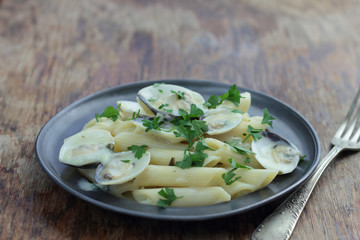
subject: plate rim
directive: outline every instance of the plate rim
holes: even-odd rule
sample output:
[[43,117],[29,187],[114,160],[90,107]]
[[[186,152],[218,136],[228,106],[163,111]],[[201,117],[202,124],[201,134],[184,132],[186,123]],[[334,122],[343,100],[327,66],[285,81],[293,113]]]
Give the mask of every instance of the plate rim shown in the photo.
[[[308,131],[314,143],[314,160],[309,168],[303,176],[296,180],[290,187],[286,188],[281,191],[254,204],[237,209],[218,213],[213,213],[201,215],[176,215],[160,214],[144,212],[134,211],[105,203],[102,201],[92,198],[81,193],[75,189],[67,185],[50,170],[46,166],[44,161],[40,156],[40,142],[47,128],[48,128],[65,113],[87,101],[107,93],[122,89],[144,85],[149,85],[160,82],[165,82],[169,84],[177,82],[188,85],[199,84],[211,84],[212,87],[218,86],[229,87],[235,83],[226,83],[207,80],[178,78],[180,79],[169,79],[147,80],[129,83],[121,84],[103,89],[92,93],[75,101],[64,107],[50,118],[41,128],[36,138],[35,145],[35,151],[37,159],[45,173],[62,188],[68,192],[79,198],[104,209],[123,214],[144,218],[160,220],[183,221],[201,221],[230,216],[247,212],[260,207],[273,201],[289,193],[298,187],[306,181],[314,171],[319,163],[321,155],[321,146],[319,138],[315,130],[309,121],[296,110],[288,104],[274,97],[262,92],[248,88],[236,85],[242,90],[257,94],[263,98],[269,98],[293,112],[296,117],[301,121]],[[166,209],[184,209],[199,208],[197,207],[188,207],[184,208],[174,207],[170,207]],[[201,207],[211,207],[212,205],[207,206],[198,206]],[[156,206],[148,206],[150,207],[159,208]]]

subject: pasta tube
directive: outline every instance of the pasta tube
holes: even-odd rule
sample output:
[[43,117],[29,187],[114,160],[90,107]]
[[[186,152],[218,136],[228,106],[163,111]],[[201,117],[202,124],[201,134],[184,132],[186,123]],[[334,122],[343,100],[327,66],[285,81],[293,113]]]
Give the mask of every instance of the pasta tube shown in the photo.
[[[191,187],[187,188],[173,188],[175,195],[180,197],[173,202],[170,206],[177,207],[187,207],[209,205],[224,202],[231,201],[231,196],[225,191],[220,187]],[[133,191],[133,196],[136,201],[143,204],[153,205],[157,205],[157,202],[162,198],[158,193],[162,188],[155,188],[153,189],[141,189]]]

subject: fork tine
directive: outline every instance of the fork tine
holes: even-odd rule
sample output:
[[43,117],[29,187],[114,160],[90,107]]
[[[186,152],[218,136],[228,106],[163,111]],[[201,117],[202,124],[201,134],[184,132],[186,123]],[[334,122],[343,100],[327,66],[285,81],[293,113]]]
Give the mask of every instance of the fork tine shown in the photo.
[[[337,132],[336,132],[334,137],[339,138],[341,137],[350,119],[357,104],[358,98],[359,100],[360,92],[360,88],[359,88],[355,97],[352,103],[348,112],[347,113],[344,121],[340,126]],[[350,134],[351,136],[351,131]]]
[[360,133],[360,127],[359,127],[352,138],[351,137],[351,141],[355,142],[355,143],[359,141]]
[[353,120],[350,124],[350,126],[346,132],[344,136],[344,139],[348,140],[352,134],[353,131],[355,127],[360,114],[360,106],[357,110],[356,114]]

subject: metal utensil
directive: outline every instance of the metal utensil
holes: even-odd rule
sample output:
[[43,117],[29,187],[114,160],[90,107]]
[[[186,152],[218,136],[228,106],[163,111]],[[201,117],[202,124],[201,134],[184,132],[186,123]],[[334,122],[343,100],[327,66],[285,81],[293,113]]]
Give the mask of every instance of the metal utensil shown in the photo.
[[[360,94],[360,89],[359,89],[353,102],[346,116],[344,121],[340,126],[332,140],[333,147],[330,151],[319,164],[313,173],[306,182],[291,194],[280,206],[275,209],[273,213],[266,218],[255,230],[252,236],[252,240],[271,240],[275,239],[280,240],[284,240],[289,239],[302,212],[315,186],[323,172],[332,160],[343,150],[360,150],[360,126],[357,126],[360,115],[360,106],[357,107]],[[355,115],[352,113],[356,112]]]

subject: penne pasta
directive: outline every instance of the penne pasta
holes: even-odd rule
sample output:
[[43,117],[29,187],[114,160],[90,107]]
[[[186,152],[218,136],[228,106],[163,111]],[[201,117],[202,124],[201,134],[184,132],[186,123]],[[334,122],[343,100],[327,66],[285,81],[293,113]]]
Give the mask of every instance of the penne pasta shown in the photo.
[[134,183],[135,184],[142,187],[156,187],[160,186],[177,187],[183,187],[194,186],[198,187],[213,186],[212,182],[215,181],[212,179],[220,179],[222,174],[226,172],[226,170],[222,168],[209,167],[195,167],[186,169],[182,169],[178,167],[172,166],[167,166],[149,165],[144,171],[135,178]]
[[[177,207],[188,207],[208,205],[224,202],[231,200],[231,196],[221,187],[191,187],[187,188],[173,188],[176,196],[180,197],[174,201],[170,206]],[[158,193],[162,188],[154,188],[152,189],[141,189],[133,191],[133,196],[136,201],[143,204],[153,205],[157,205],[158,201],[163,198]]]

